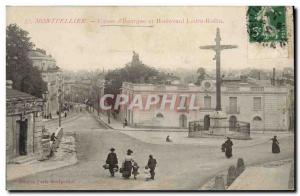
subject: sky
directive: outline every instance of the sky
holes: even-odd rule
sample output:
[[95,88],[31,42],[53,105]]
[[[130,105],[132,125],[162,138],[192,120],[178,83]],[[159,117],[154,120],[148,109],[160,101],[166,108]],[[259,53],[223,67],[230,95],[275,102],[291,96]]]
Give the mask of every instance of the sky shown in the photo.
[[[209,50],[200,50],[198,46],[215,44],[216,27],[220,28],[222,44],[238,45],[238,49],[222,50],[221,65],[223,69],[241,69],[249,67],[269,69],[275,67],[280,68],[293,65],[293,37],[289,39],[288,47],[276,50],[249,43],[247,31],[246,7],[74,7],[15,7],[7,6],[6,20],[7,24],[15,23],[28,32],[32,42],[39,48],[43,48],[56,59],[57,65],[63,69],[75,71],[79,70],[110,69],[121,67],[132,59],[132,50],[138,53],[143,63],[158,68],[171,69],[180,68],[195,69],[202,67],[209,69],[215,69],[214,52]],[[292,22],[288,22],[289,28],[293,27]],[[45,23],[46,20],[51,20],[56,22]],[[114,25],[132,25],[130,26],[116,26]],[[289,35],[293,35],[291,28]]]

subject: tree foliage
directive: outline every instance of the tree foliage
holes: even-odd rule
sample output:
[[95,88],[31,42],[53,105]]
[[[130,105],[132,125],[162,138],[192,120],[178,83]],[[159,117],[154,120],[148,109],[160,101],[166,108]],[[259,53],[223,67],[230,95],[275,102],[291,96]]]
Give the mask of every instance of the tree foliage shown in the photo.
[[[133,54],[132,61],[125,66],[125,67],[113,70],[108,72],[105,77],[106,84],[105,85],[105,93],[110,94],[115,94],[113,95],[119,94],[122,86],[122,82],[139,83],[164,84],[170,79],[174,79],[177,78],[177,77],[160,71],[152,67],[146,65],[141,62],[137,53],[133,52]],[[113,104],[115,100],[110,100],[112,101],[108,104]]]
[[34,45],[30,40],[30,37],[28,37],[28,32],[22,29],[15,24],[11,24],[6,27],[6,80],[13,80],[13,88],[33,95],[38,97],[42,97],[42,93],[47,89],[46,83],[42,79],[41,74],[37,68],[33,66],[31,61],[28,56],[28,52],[33,49]]

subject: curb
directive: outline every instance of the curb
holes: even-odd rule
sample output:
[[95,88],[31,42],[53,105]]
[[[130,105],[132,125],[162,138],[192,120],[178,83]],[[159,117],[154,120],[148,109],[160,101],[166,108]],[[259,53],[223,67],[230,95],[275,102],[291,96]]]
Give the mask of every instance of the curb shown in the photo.
[[111,126],[109,125],[103,120],[99,117],[94,114],[93,113],[94,118],[102,125],[107,129],[110,129],[117,130],[115,129]]

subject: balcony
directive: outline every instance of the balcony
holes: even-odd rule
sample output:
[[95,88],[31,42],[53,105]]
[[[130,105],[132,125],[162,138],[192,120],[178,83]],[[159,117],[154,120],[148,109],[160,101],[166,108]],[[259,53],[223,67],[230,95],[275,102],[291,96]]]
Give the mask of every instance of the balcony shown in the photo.
[[240,114],[240,107],[226,107],[226,113],[229,114]]

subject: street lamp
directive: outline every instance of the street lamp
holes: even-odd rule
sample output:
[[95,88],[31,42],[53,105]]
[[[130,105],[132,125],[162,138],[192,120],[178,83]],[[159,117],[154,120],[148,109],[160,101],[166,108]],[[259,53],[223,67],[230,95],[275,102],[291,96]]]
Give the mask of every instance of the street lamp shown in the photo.
[[59,101],[58,99],[59,103],[59,127],[61,127],[61,99],[62,91],[60,87],[59,86],[58,93],[58,97]]
[[47,110],[48,96],[48,91],[46,91],[42,94],[44,106],[44,111],[43,109],[44,114],[43,117],[46,118],[48,114]]

